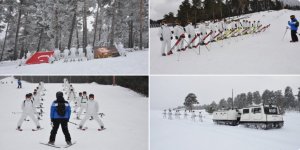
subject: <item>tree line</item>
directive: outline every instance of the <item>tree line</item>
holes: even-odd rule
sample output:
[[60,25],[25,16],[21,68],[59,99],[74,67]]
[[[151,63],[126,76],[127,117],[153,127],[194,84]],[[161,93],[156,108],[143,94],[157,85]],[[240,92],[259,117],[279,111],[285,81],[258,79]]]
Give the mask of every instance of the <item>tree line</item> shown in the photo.
[[94,82],[99,84],[108,85],[113,85],[113,84],[128,88],[145,96],[148,97],[148,86],[149,82],[148,80],[148,76],[15,76],[15,78],[23,80],[32,83],[38,83],[42,81],[45,83],[63,83],[63,79],[66,78],[71,84],[74,83],[90,83]]
[[232,100],[232,97],[224,98],[220,99],[218,103],[214,100],[211,104],[207,104],[196,107],[198,109],[204,109],[208,112],[211,113],[216,110],[223,109],[228,109],[235,108],[239,109],[250,106],[251,105],[257,105],[261,104],[266,105],[275,105],[279,107],[281,112],[282,113],[283,113],[287,110],[293,110],[300,111],[300,88],[298,88],[298,92],[295,96],[291,87],[287,86],[283,92],[280,90],[273,91],[266,89],[262,94],[258,91],[238,94]]
[[[180,20],[182,24],[186,24],[189,20],[195,23],[201,22],[202,21],[219,19],[228,17],[237,16],[244,14],[252,13],[257,12],[269,10],[292,9],[300,9],[300,6],[292,6],[284,4],[282,1],[278,0],[183,0],[177,11],[176,17],[172,11],[168,13],[163,16],[163,20],[166,20],[166,22],[173,23],[177,20]],[[152,25],[160,22],[160,21],[149,20]]]
[[[0,0],[0,33],[4,32],[4,39],[0,40],[0,61],[4,59],[11,59],[15,60],[23,57],[27,51],[52,50],[56,48],[62,50],[65,48],[78,47],[82,47],[86,53],[86,46],[89,44],[93,46],[112,46],[116,42],[122,42],[126,48],[138,47],[141,49],[148,46],[148,0]],[[92,24],[92,28],[88,29],[88,24]]]

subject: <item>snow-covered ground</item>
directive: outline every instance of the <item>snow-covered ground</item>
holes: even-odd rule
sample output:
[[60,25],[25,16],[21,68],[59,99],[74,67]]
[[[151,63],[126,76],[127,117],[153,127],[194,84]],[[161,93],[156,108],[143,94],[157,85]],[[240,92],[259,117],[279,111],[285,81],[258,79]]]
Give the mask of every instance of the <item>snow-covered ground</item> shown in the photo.
[[[190,116],[185,120],[182,115],[180,120],[175,118],[173,114],[173,120],[163,118],[162,110],[150,110],[150,116],[151,120],[150,127],[150,146],[151,150],[227,150],[300,150],[300,112],[287,112],[284,116],[285,125],[282,129],[262,130],[247,128],[240,126],[233,126],[215,125],[212,121],[212,116],[204,111],[201,111],[204,116],[203,121],[201,123],[197,117],[195,122],[191,120]],[[198,116],[198,111],[196,113]]]
[[[126,88],[117,86],[101,85],[94,83],[88,84],[73,84],[76,93],[77,92],[85,90],[89,93],[95,93],[95,99],[99,104],[99,112],[105,113],[103,120],[102,120],[107,130],[101,131],[97,131],[98,126],[96,121],[87,121],[85,125],[89,127],[86,131],[77,130],[77,126],[69,123],[69,130],[73,141],[77,141],[77,143],[67,149],[74,150],[93,150],[97,149],[110,150],[148,150],[148,99]],[[60,90],[62,90],[62,84],[45,84],[46,92],[44,99],[44,107],[45,114],[40,122],[43,130],[34,132],[30,130],[35,127],[34,123],[31,121],[23,123],[22,128],[25,129],[21,132],[16,130],[17,122],[21,114],[14,114],[11,112],[20,112],[22,108],[20,108],[26,93],[32,92],[35,87],[36,89],[37,84],[23,82],[23,89],[17,89],[16,81],[10,77],[0,80],[1,81],[9,82],[6,84],[0,84],[1,105],[0,114],[1,123],[0,124],[0,149],[6,150],[35,149],[54,149],[40,144],[38,142],[48,142],[51,130],[49,114],[50,105],[55,98],[55,93]],[[56,144],[61,146],[66,145],[62,131],[59,128],[56,140]],[[72,113],[70,121],[78,123],[80,122],[74,118],[76,114]],[[14,84],[11,84],[11,80],[13,80]]]
[[32,65],[18,66],[19,62],[15,61],[6,61],[0,63],[0,74],[16,75],[41,74],[45,75],[58,74],[83,74],[81,73],[87,74],[91,74],[112,75],[110,74],[119,75],[144,75],[148,74],[148,50],[131,52],[127,53],[127,57],[120,57],[100,59],[96,59],[89,61],[67,63],[63,63],[63,61],[56,62],[53,64],[40,64]]
[[[211,50],[209,51],[201,45],[200,51],[200,55],[196,54],[199,49],[188,50],[180,53],[180,55],[176,53],[170,56],[165,57],[161,56],[161,43],[158,34],[159,28],[150,28],[150,59],[150,69],[152,74],[230,74],[300,74],[300,60],[298,56],[300,55],[300,42],[296,43],[290,43],[290,31],[288,31],[283,41],[282,38],[289,20],[289,16],[293,14],[299,17],[300,15],[300,11],[285,10],[275,11],[255,13],[246,16],[250,16],[249,20],[260,20],[263,25],[271,24],[270,28],[265,31],[265,32],[253,35],[246,35],[241,37],[233,38],[211,44],[207,47]],[[172,45],[176,42],[173,39]]]

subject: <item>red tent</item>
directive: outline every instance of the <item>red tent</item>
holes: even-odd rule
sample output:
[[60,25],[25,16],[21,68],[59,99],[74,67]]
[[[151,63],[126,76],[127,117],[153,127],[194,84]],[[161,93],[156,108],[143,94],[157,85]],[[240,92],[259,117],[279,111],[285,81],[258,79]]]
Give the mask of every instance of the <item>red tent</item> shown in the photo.
[[32,55],[26,62],[26,64],[36,64],[47,63],[49,62],[49,58],[52,54],[53,56],[54,51],[49,51],[45,52],[37,52]]

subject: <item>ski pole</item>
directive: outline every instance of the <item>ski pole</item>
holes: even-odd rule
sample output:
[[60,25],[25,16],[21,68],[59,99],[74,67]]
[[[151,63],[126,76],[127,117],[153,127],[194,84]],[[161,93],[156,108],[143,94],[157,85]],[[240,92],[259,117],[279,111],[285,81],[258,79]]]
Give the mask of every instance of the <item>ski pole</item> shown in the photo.
[[288,27],[287,27],[283,36],[282,41],[283,41],[288,29]]
[[68,123],[74,124],[75,125],[79,125],[73,122],[69,121]]

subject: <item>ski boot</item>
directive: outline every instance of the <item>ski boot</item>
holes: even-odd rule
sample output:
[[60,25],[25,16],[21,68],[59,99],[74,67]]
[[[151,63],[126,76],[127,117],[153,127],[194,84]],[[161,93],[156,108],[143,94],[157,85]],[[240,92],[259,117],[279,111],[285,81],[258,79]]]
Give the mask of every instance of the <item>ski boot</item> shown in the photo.
[[49,141],[48,144],[50,145],[54,145],[54,141]]
[[67,145],[72,145],[72,142],[70,141],[66,141]]

